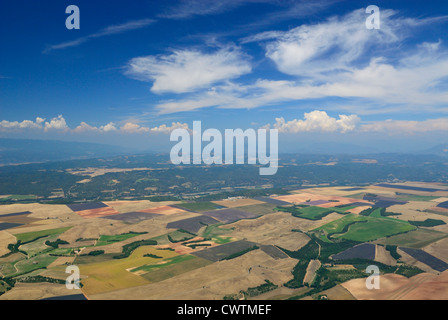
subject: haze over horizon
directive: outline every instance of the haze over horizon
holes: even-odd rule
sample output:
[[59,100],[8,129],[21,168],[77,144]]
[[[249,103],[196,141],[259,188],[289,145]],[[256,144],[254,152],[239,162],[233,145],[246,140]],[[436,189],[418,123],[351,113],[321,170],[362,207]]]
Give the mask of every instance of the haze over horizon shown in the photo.
[[[448,3],[435,0],[430,7],[425,2],[381,1],[340,1],[336,0],[302,1],[239,0],[225,1],[142,1],[124,6],[114,0],[106,5],[83,0],[75,2],[81,12],[79,30],[68,30],[65,26],[67,1],[39,3],[20,1],[0,4],[0,28],[5,49],[0,51],[0,138],[33,139],[90,142],[115,145],[138,150],[168,151],[173,144],[168,137],[173,128],[191,128],[194,119],[202,121],[204,127],[220,129],[276,128],[280,131],[279,152],[315,152],[322,149],[334,153],[339,147],[350,151],[351,146],[374,152],[415,152],[448,143],[447,93],[448,55],[447,43]],[[380,8],[381,29],[368,30],[365,25],[367,7],[373,4]]]

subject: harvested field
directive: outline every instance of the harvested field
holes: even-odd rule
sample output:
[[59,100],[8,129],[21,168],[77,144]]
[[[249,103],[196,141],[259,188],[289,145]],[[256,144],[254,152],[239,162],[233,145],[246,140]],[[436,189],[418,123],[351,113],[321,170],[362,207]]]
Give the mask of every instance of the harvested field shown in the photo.
[[325,267],[329,270],[353,270],[357,269],[352,265],[348,264],[336,264],[330,267]]
[[444,238],[425,247],[424,250],[430,254],[442,260],[447,263],[448,263],[448,238]]
[[341,191],[345,191],[349,192],[356,191],[364,190],[364,188],[360,187],[354,187],[350,188],[340,189]]
[[234,209],[220,209],[222,210],[208,211],[204,212],[201,214],[212,217],[224,223],[230,223],[243,219],[251,219],[257,217],[258,215],[248,212],[238,210]]
[[219,205],[211,202],[194,202],[190,203],[186,203],[176,204],[175,207],[178,208],[189,211],[196,212],[201,212],[205,211],[214,210],[222,208],[223,207]]
[[247,212],[252,213],[256,215],[263,215],[272,213],[276,212],[273,210],[278,206],[276,205],[267,203],[263,203],[261,204],[251,205],[240,207],[235,207],[234,209]]
[[301,203],[301,205],[314,206],[316,206],[330,203],[329,201],[325,200],[315,200],[313,201],[305,202]]
[[206,249],[192,253],[194,255],[201,258],[209,260],[214,262],[219,261],[230,256],[230,255],[238,253],[242,251],[253,247],[256,245],[255,243],[243,240],[239,240],[241,241],[237,241]]
[[336,286],[330,289],[320,292],[319,295],[325,295],[330,300],[356,300],[350,292],[342,286],[340,285],[336,285]]
[[207,225],[210,225],[219,223],[219,221],[211,217],[204,215],[203,215],[195,217],[171,222],[167,224],[167,228],[174,229],[181,229],[186,230],[193,233],[197,233],[201,228]]
[[86,219],[97,218],[109,216],[118,214],[120,213],[116,211],[112,208],[105,206],[107,207],[103,207],[95,209],[84,210],[80,211],[76,211],[77,214],[82,217]]
[[64,284],[42,283],[17,283],[13,289],[4,294],[0,296],[0,300],[38,300],[52,297],[63,296],[68,295],[79,294],[79,291],[75,290],[68,290]]
[[324,195],[311,193],[299,193],[297,194],[279,196],[274,199],[276,199],[287,202],[295,204],[303,204],[312,203],[317,201],[317,206],[324,208],[328,208],[337,206],[348,205],[354,203],[364,202],[366,205],[373,204],[368,201],[363,201],[359,199],[335,196]]
[[448,270],[448,264],[424,251],[419,249],[408,248],[400,247],[400,250],[404,251],[415,259],[427,265],[434,270],[441,272]]
[[252,205],[263,204],[264,202],[258,200],[252,199],[227,199],[225,200],[217,201],[213,201],[213,203],[217,204],[217,205],[229,208],[242,207]]
[[153,213],[138,212],[127,212],[129,213],[125,213],[107,216],[103,217],[104,218],[114,220],[122,221],[128,223],[137,223],[142,221],[147,220],[153,219],[162,215]]
[[190,254],[197,251],[208,249],[219,245],[213,241],[201,241],[205,238],[199,237],[195,237],[190,240],[187,241],[199,241],[202,243],[206,243],[210,245],[208,246],[198,246],[195,248],[191,248],[193,247],[185,245],[181,242],[172,243],[168,241],[162,242],[163,241],[158,241],[159,245],[156,246],[157,248],[162,249],[170,249],[180,255]]
[[16,243],[16,238],[12,235],[9,233],[5,231],[0,231],[0,257],[10,252],[11,251],[7,248],[9,244]]
[[448,273],[445,272],[438,276],[425,273],[417,275],[409,279],[403,276],[395,274],[386,274],[381,276],[380,285],[380,289],[376,290],[368,290],[365,285],[365,279],[354,279],[341,284],[346,289],[358,300],[444,300],[448,299]]
[[103,202],[120,213],[135,212],[153,208],[160,207],[168,206],[179,202],[172,201],[156,202],[152,202],[148,200],[137,200],[129,201],[119,200],[114,201]]
[[0,216],[0,222],[9,223],[21,224],[22,225],[34,223],[42,221],[41,219],[34,218],[30,218],[28,213],[27,215],[11,216]]
[[392,184],[377,184],[376,186],[382,187],[385,188],[389,188],[405,190],[416,191],[429,192],[431,193],[439,191],[445,191],[442,189],[438,189],[423,187],[418,187],[406,185]]
[[395,192],[412,194],[415,195],[425,196],[444,197],[448,197],[448,190],[444,187],[440,185],[433,183],[424,183],[410,182],[405,184],[401,183],[402,184],[384,184],[372,186],[375,189],[379,191],[384,191],[391,190]]
[[26,217],[30,218],[41,219],[56,219],[67,220],[67,218],[72,219],[77,217],[72,210],[65,205],[53,205],[34,203],[27,204],[18,204],[4,205],[0,206],[0,215],[8,214],[13,213],[19,213],[27,211],[32,212]]
[[[49,265],[48,266],[47,268],[50,269],[57,266],[64,266],[68,264],[70,265],[74,263],[75,257],[59,257]],[[65,276],[67,276],[66,274]]]
[[375,258],[376,248],[375,244],[365,243],[353,247],[342,252],[334,255],[333,254],[332,259],[337,261],[340,260],[361,259],[374,260]]
[[188,212],[177,207],[171,206],[160,206],[158,207],[157,207],[141,210],[138,212],[149,213],[150,213],[162,215],[168,215],[175,214],[184,213]]
[[426,210],[427,211],[431,213],[440,214],[438,215],[448,216],[448,209],[440,207],[431,207]]
[[310,288],[306,287],[302,287],[298,289],[293,289],[282,286],[279,286],[277,289],[270,291],[254,297],[251,297],[247,300],[259,300],[257,301],[265,300],[263,301],[270,300],[284,300],[290,297],[301,295],[311,290]]
[[[268,215],[252,220],[242,220],[226,226],[226,228],[231,228],[235,229],[230,234],[233,238],[244,239],[265,245],[274,245],[292,251],[296,251],[305,245],[309,241],[309,237],[306,234],[298,232],[293,232],[292,229],[297,228],[303,220],[292,217],[289,213],[286,213],[279,212],[274,214]],[[306,226],[308,224],[302,224]]]
[[376,245],[375,260],[386,265],[394,266],[397,264],[396,260],[392,257],[390,253],[384,246]]

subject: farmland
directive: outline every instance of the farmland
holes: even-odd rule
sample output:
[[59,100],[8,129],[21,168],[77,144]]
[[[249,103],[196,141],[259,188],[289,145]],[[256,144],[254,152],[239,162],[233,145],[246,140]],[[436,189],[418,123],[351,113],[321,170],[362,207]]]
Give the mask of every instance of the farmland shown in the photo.
[[[35,286],[58,285],[57,281],[64,279],[66,266],[72,264],[80,268],[83,295],[90,299],[113,298],[175,298],[186,294],[189,298],[206,299],[273,297],[285,299],[315,298],[320,296],[320,292],[341,293],[344,298],[357,297],[354,287],[345,284],[366,277],[365,267],[370,264],[378,264],[383,274],[396,273],[412,279],[423,272],[435,274],[443,272],[448,259],[443,243],[448,238],[447,217],[424,211],[446,201],[444,197],[432,197],[430,189],[439,189],[432,185],[420,186],[424,191],[410,189],[395,195],[389,191],[390,187],[372,185],[361,188],[326,187],[291,190],[280,194],[207,201],[173,201],[127,200],[84,202],[66,205],[26,203],[0,206],[0,223],[18,223],[0,231],[1,239],[5,239],[3,255],[0,259],[0,277],[3,293],[0,298],[23,294],[23,284],[19,280],[25,277],[39,281]],[[351,197],[354,191],[367,191],[358,197]]]
[[409,223],[402,221],[385,218],[378,218],[366,217],[354,215],[350,215],[316,229],[316,231],[320,231],[325,233],[328,239],[335,238],[342,238],[348,240],[360,241],[363,242],[370,241],[397,234],[408,232],[416,229],[416,227],[409,224]]

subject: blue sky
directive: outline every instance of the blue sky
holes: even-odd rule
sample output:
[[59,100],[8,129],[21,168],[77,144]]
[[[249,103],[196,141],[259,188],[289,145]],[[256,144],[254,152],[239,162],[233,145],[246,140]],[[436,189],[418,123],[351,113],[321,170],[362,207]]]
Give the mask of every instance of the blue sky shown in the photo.
[[[400,1],[345,1],[329,0],[307,1],[280,0],[174,1],[32,1],[16,0],[0,3],[0,137],[31,138],[102,142],[137,147],[143,149],[165,150],[170,147],[169,134],[174,127],[192,127],[193,120],[202,120],[203,127],[224,128],[278,128],[280,133],[281,151],[300,151],[302,146],[326,143],[339,143],[371,146],[374,151],[402,151],[422,149],[448,141],[448,3],[442,1]],[[80,8],[80,30],[69,30],[65,27],[66,7],[73,4]],[[368,30],[365,26],[368,5],[377,5],[380,10],[380,30]]]

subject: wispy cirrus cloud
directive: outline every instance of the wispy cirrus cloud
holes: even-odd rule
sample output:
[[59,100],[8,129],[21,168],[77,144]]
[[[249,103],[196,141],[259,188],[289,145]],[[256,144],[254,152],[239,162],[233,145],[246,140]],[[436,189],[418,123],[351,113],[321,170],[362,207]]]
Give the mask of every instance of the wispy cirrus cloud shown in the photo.
[[71,41],[64,42],[57,44],[48,46],[42,53],[49,53],[50,51],[64,49],[71,47],[75,47],[80,45],[92,39],[123,33],[143,28],[148,26],[156,22],[156,20],[150,19],[140,19],[126,22],[122,24],[109,26],[95,33],[82,37],[76,39]]
[[210,15],[214,15],[223,13],[237,8],[244,5],[254,3],[267,3],[272,0],[228,0],[224,1],[208,0],[180,0],[173,6],[165,12],[159,15],[160,18],[173,19],[186,19],[197,16]]
[[[285,76],[283,81],[278,75],[276,79],[260,78],[251,83],[238,83],[238,79],[217,84],[206,90],[195,90],[189,95],[180,99],[160,101],[154,108],[162,114],[190,111],[209,107],[250,109],[292,101],[327,99],[337,97],[349,102],[355,99],[357,104],[351,107],[361,113],[372,112],[371,107],[375,106],[375,113],[387,113],[392,111],[421,111],[423,106],[426,110],[438,111],[445,110],[448,99],[447,83],[448,65],[448,50],[441,41],[408,45],[403,49],[404,44],[418,28],[448,22],[448,16],[433,17],[424,19],[401,17],[394,10],[382,10],[382,26],[380,30],[366,30],[365,25],[366,14],[364,10],[356,10],[343,16],[330,18],[320,23],[303,25],[287,31],[268,31],[244,38],[241,43],[257,42],[264,47],[266,58],[274,63],[277,70]],[[176,74],[177,65],[172,65],[171,74]]]

